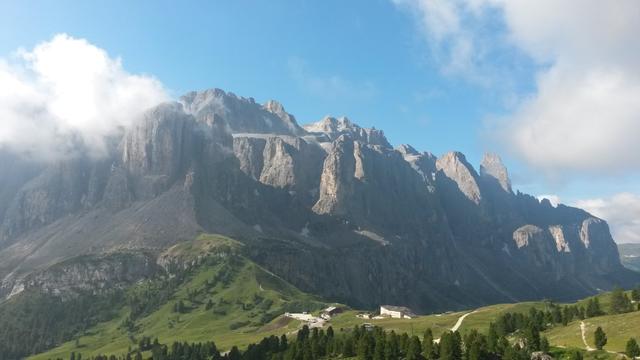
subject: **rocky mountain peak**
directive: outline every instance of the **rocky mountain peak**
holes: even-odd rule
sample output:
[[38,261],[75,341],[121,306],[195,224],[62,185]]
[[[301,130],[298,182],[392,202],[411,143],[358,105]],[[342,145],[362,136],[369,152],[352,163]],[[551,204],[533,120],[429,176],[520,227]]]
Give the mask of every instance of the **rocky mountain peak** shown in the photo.
[[398,146],[395,150],[401,154],[405,161],[409,163],[413,169],[417,172],[428,182],[433,182],[436,170],[436,157],[432,154],[428,152],[420,152],[408,144],[403,144]]
[[485,153],[482,161],[480,167],[480,175],[483,177],[495,180],[503,190],[509,193],[512,193],[511,182],[508,175],[508,172],[501,159],[497,154],[489,153]]
[[232,133],[296,135],[301,135],[305,132],[297,123],[294,117],[286,112],[281,104],[275,101],[269,101],[263,105],[257,104],[253,98],[240,97],[216,88],[197,92],[190,92],[179,98],[186,112],[193,115],[201,122],[211,122],[219,118],[225,121]]
[[468,163],[464,154],[455,151],[447,153],[437,160],[436,163],[437,170],[441,171],[444,175],[455,183],[459,189],[468,199],[477,204],[479,204],[482,198],[478,182],[478,175],[473,167]]
[[418,151],[410,145],[406,144],[402,144],[395,148],[398,151],[404,156],[412,155],[416,156],[421,154]]
[[336,118],[328,116],[317,122],[303,126],[304,129],[309,132],[318,135],[324,135],[329,141],[333,141],[342,135],[349,135],[354,141],[358,141],[370,145],[375,145],[390,149],[391,146],[384,135],[384,131],[373,128],[362,128],[357,124],[352,122],[346,117],[342,117]]

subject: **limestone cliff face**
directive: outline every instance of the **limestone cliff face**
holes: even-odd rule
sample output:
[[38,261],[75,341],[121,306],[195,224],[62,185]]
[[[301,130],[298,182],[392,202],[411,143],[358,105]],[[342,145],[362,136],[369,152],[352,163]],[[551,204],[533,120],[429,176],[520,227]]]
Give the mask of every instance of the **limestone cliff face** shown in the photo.
[[426,183],[430,184],[434,184],[436,179],[437,165],[436,167],[437,158],[432,154],[428,152],[423,152],[421,153],[409,145],[400,145],[396,150],[401,153],[405,161],[409,163],[423,178]]
[[33,288],[38,289],[50,294],[67,297],[79,292],[99,293],[103,291],[110,291],[116,288],[129,286],[142,279],[149,278],[159,270],[152,257],[142,254],[114,253],[100,256],[86,256],[77,258],[57,264],[45,271],[41,271],[31,274],[19,282],[13,285],[11,295],[12,296],[24,290]]
[[56,163],[43,170],[40,174],[23,185],[8,202],[8,206],[0,230],[0,241],[6,244],[25,231],[36,229],[48,224],[61,217],[73,212],[81,210],[89,200],[96,201],[89,196],[98,191],[92,168],[100,166],[101,164],[91,165],[88,160],[79,158]]
[[615,259],[619,258],[618,248],[613,241],[607,223],[601,219],[590,217],[583,221],[579,229],[579,236],[581,244],[583,245],[588,258],[587,262],[588,266],[592,266],[595,271],[601,274],[606,274],[617,268],[619,264]]
[[449,152],[437,160],[436,165],[437,169],[443,173],[447,178],[454,182],[465,197],[474,203],[479,204],[482,199],[481,192],[478,183],[478,175],[470,164],[466,160],[465,156],[461,153],[457,152]]
[[502,161],[498,155],[490,153],[484,155],[482,162],[480,166],[480,175],[485,178],[496,182],[504,191],[508,193],[512,193],[511,182],[508,175],[508,172]]
[[126,133],[122,145],[122,163],[125,169],[138,181],[134,184],[136,195],[141,198],[151,198],[163,191],[182,174],[185,165],[189,164],[189,159],[192,155],[193,127],[196,121],[193,117],[184,113],[180,104],[174,103],[168,103],[157,107],[147,113],[142,121]]
[[262,138],[248,137],[236,137],[233,142],[234,154],[238,158],[241,171],[254,179],[259,180],[261,176],[264,164],[264,154],[266,142],[266,139]]
[[[439,158],[406,145],[392,148],[381,130],[363,128],[345,118],[328,118],[303,127],[274,100],[261,105],[253,100],[215,89],[186,94],[177,102],[162,104],[149,110],[141,121],[124,131],[103,159],[75,158],[54,164],[28,165],[13,154],[0,153],[0,272],[6,296],[14,286],[38,286],[60,292],[132,281],[149,269],[140,254],[157,255],[169,247],[202,232],[220,233],[244,241],[248,253],[262,265],[304,289],[360,306],[375,306],[382,302],[403,303],[424,311],[496,302],[559,296],[578,297],[619,284],[640,282],[622,268],[606,222],[581,210],[561,205],[557,207],[512,190],[508,172],[497,155],[485,155],[478,174],[461,153],[451,152]],[[103,260],[87,266],[68,261],[79,256],[97,256]],[[104,255],[123,250],[136,254],[131,263]]]
[[313,211],[319,214],[345,215],[348,213],[347,200],[349,196],[353,193],[353,186],[356,163],[354,155],[354,143],[352,138],[346,135],[342,135],[334,141],[324,162],[320,183],[319,194],[319,198],[313,207]]

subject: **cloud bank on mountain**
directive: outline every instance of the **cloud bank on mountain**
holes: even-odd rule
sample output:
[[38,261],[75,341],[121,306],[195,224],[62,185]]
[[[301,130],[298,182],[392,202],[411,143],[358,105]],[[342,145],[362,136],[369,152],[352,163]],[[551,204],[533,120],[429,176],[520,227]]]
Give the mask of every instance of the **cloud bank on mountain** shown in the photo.
[[77,39],[65,34],[57,34],[50,40],[37,45],[31,50],[19,50],[9,58],[0,59],[0,147],[40,161],[48,161],[71,155],[81,148],[92,156],[100,156],[105,153],[109,136],[114,135],[137,119],[144,110],[168,98],[167,92],[159,81],[150,76],[130,74],[123,67],[121,59],[112,57],[104,50],[83,39]]

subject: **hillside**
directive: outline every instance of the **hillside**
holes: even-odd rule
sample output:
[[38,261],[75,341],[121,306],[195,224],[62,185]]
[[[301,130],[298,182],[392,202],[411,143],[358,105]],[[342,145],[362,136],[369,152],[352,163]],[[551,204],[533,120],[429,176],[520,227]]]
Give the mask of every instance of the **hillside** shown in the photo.
[[146,336],[168,343],[175,341],[206,341],[215,340],[217,345],[227,349],[234,345],[243,347],[272,334],[279,335],[297,330],[300,321],[282,317],[285,312],[299,312],[319,309],[326,304],[316,297],[303,293],[240,254],[240,244],[230,239],[217,236],[203,235],[194,241],[182,243],[171,248],[161,255],[160,260],[173,264],[171,273],[178,274],[179,282],[170,283],[168,278],[163,276],[141,281],[127,289],[124,295],[125,300],[115,304],[109,310],[112,318],[75,334],[72,340],[33,358],[44,359],[60,357],[67,358],[70,352],[80,352],[86,356],[94,356],[100,354],[125,354],[129,347],[136,347],[139,341]]
[[[640,312],[637,311],[629,314],[607,315],[593,318],[583,321],[575,321],[570,323],[565,327],[558,327],[548,331],[545,334],[553,345],[558,346],[586,349],[587,345],[592,348],[595,348],[593,333],[599,325],[604,330],[608,337],[608,341],[605,350],[617,352],[624,352],[627,340],[631,338],[638,338],[640,333]],[[585,331],[586,345],[582,338],[581,323],[585,323]]]
[[[237,345],[241,350],[271,335],[293,335],[306,323],[283,316],[285,312],[311,311],[315,316],[327,303],[314,296],[308,295],[243,256],[244,245],[234,240],[216,235],[202,235],[194,240],[178,244],[161,253],[157,261],[167,268],[169,276],[155,276],[132,284],[119,296],[110,295],[109,302],[98,302],[94,310],[102,320],[88,327],[76,329],[68,341],[50,350],[31,357],[35,359],[67,358],[71,352],[82,353],[84,357],[104,354],[125,355],[132,349],[137,349],[140,341],[146,338],[157,340],[161,343],[214,341],[220,350],[225,351]],[[431,329],[436,339],[451,330],[458,330],[464,335],[475,329],[486,335],[491,323],[511,314],[529,314],[532,308],[545,312],[552,310],[556,305],[548,301],[494,305],[457,312],[420,316],[414,319],[374,319],[357,317],[362,312],[340,305],[345,311],[334,316],[322,326],[326,330],[330,325],[339,334],[367,323],[400,334],[422,336],[426,329]],[[558,324],[543,332],[557,353],[571,349],[586,350],[580,330],[583,321],[589,346],[593,346],[590,339],[596,326],[603,326],[610,340],[605,350],[623,352],[626,341],[640,332],[640,310],[625,314],[602,315],[582,320],[571,321],[565,326]],[[604,293],[592,298],[580,300],[572,305],[585,308],[591,299],[597,298],[603,311],[611,314],[612,293]],[[586,358],[612,355],[605,352],[589,353]],[[14,302],[26,301],[19,297],[10,300]],[[6,311],[7,303],[0,307]]]

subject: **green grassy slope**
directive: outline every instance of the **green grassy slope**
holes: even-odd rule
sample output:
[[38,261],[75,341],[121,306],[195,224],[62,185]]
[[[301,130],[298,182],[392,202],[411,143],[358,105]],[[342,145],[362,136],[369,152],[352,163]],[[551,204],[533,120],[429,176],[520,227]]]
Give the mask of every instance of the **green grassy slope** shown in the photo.
[[[128,306],[124,306],[115,318],[91,328],[75,340],[63,344],[47,352],[32,357],[32,359],[67,358],[70,352],[80,352],[85,356],[103,354],[125,354],[128,349],[137,347],[137,343],[143,336],[156,337],[163,343],[178,341],[200,342],[213,340],[221,349],[227,349],[234,345],[245,346],[273,334],[279,335],[297,330],[300,322],[280,316],[287,311],[317,310],[326,305],[317,298],[301,292],[276,276],[240,255],[226,255],[213,256],[189,275],[184,283],[179,286],[167,302],[161,305],[148,315],[135,320],[130,332],[124,324],[131,310]],[[175,255],[203,254],[206,247],[214,254],[219,246],[236,246],[230,239],[215,237],[201,238],[193,243],[183,244],[170,250]],[[129,290],[130,294],[142,291],[146,287],[154,287],[150,282],[139,284]],[[184,313],[174,312],[175,304],[181,301],[184,305]],[[207,310],[209,300],[214,305]]]
[[439,337],[441,333],[448,330],[453,326],[460,315],[465,313],[452,313],[440,315],[421,316],[415,319],[394,319],[390,318],[382,319],[363,319],[357,317],[358,311],[347,311],[332,318],[330,322],[335,330],[348,329],[367,323],[400,333],[405,333],[421,336],[427,328],[431,328],[435,336]]
[[[595,348],[593,334],[598,326],[602,327],[608,338],[607,344],[603,349],[618,352],[624,352],[627,340],[632,337],[640,338],[640,312],[636,311],[626,314],[608,315],[591,318],[584,320],[586,327],[585,331],[587,342],[589,346]],[[585,348],[582,338],[580,326],[580,321],[575,321],[564,327],[560,326],[549,330],[545,333],[551,343],[557,346],[562,346],[574,348]]]
[[[201,342],[212,340],[223,350],[235,345],[241,348],[271,335],[294,334],[300,326],[301,322],[282,317],[283,312],[317,311],[327,304],[316,297],[302,292],[241,255],[242,244],[231,239],[213,235],[202,235],[195,240],[177,245],[167,250],[160,258],[178,264],[198,263],[162,300],[128,322],[132,309],[131,302],[112,310],[118,315],[89,329],[75,339],[46,352],[32,357],[32,359],[68,358],[71,351],[88,356],[102,354],[124,354],[130,349],[136,349],[138,341],[143,337],[157,338],[162,343],[169,344],[175,341]],[[348,310],[332,318],[328,324],[338,331],[367,323],[398,332],[422,336],[426,328],[432,328],[435,337],[452,328],[460,317],[467,314],[459,329],[462,333],[475,328],[482,332],[488,330],[489,324],[505,313],[528,312],[531,307],[545,309],[547,302],[524,302],[512,304],[499,304],[461,312],[422,316],[415,319],[358,319],[356,310]],[[627,314],[604,316],[586,319],[588,338],[592,347],[594,327],[602,326],[610,337],[606,350],[623,351],[625,342],[632,336],[640,337],[640,311]],[[565,327],[560,325],[544,332],[558,352],[571,348],[584,349],[578,320]],[[140,283],[127,290],[127,297],[140,298],[154,296],[170,282],[156,279]],[[598,295],[602,308],[607,311],[610,303],[609,294]],[[590,352],[584,359],[611,357],[608,352]],[[175,312],[175,306],[181,301],[184,305],[184,312]],[[586,298],[577,304],[586,305]]]

